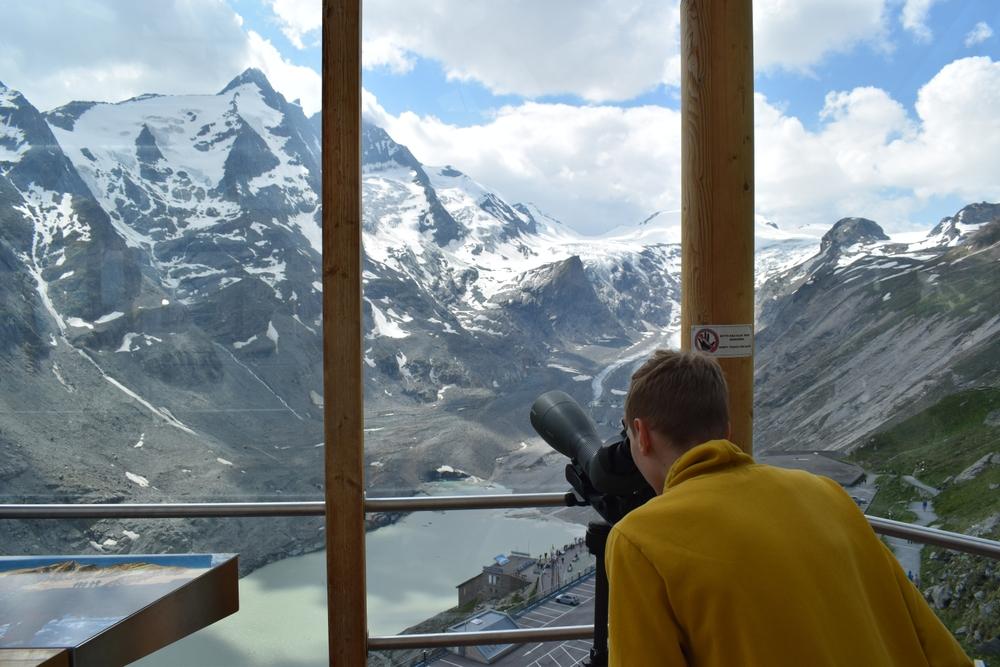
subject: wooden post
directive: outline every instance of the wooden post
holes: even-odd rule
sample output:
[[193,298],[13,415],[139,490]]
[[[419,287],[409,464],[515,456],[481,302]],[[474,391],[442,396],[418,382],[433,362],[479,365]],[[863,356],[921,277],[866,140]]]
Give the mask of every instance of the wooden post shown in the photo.
[[[691,330],[694,325],[754,325],[754,190],[752,20],[751,0],[681,0],[682,115],[682,348],[691,349]],[[748,452],[752,452],[753,356],[719,359],[729,384],[732,440]]]
[[361,21],[360,0],[323,0],[322,150],[323,300],[326,537],[329,650],[330,665],[340,667],[364,665],[367,661],[363,449],[363,417],[361,301],[361,169],[360,165],[361,97]]

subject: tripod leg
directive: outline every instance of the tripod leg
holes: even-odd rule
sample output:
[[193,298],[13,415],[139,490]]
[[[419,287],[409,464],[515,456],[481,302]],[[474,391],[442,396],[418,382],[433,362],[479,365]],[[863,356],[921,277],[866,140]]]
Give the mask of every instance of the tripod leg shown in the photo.
[[590,553],[594,556],[596,561],[594,623],[594,641],[586,667],[606,667],[608,660],[608,582],[605,569],[605,551],[607,539],[610,533],[611,526],[604,522],[592,522],[587,525],[586,544]]

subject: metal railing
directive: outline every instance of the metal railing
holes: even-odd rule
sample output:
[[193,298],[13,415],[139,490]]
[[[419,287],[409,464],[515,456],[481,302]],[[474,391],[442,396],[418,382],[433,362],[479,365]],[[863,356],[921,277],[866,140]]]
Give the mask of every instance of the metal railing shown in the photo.
[[[297,502],[247,502],[136,504],[0,504],[0,519],[140,518],[268,517],[322,516],[325,512],[324,501],[301,501]],[[582,625],[530,629],[453,633],[433,633],[368,637],[369,650],[389,650],[585,639],[593,637],[593,626]],[[560,507],[572,504],[572,493],[537,493],[525,494],[365,498],[365,512],[393,512]],[[868,521],[876,533],[1000,560],[1000,542],[992,540],[866,515]]]
[[371,651],[483,645],[556,641],[562,641],[578,639],[592,639],[594,630],[593,625],[579,625],[544,628],[452,633],[433,633],[369,637],[368,646]]
[[[323,516],[326,504],[322,501],[293,501],[289,502],[212,502],[188,503],[4,504],[0,504],[0,519],[143,518],[268,517]],[[555,507],[567,506],[567,493],[536,493],[528,494],[394,497],[366,498],[365,512],[398,512]]]
[[[63,504],[0,504],[0,519],[210,518],[323,516],[326,511],[324,501],[293,501],[286,502],[149,503]],[[524,494],[396,497],[369,498],[365,499],[365,511],[371,513],[459,510],[508,509],[568,506],[572,493],[536,493]],[[973,536],[866,515],[869,522],[877,533],[1000,560],[1000,542]]]

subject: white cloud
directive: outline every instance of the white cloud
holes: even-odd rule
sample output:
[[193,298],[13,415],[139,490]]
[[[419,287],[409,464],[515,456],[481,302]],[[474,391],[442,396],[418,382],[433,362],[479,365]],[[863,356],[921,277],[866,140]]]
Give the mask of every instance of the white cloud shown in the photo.
[[419,3],[394,0],[368,0],[364,3],[363,54],[366,68],[386,65],[398,71],[406,71],[414,53],[440,62],[450,80],[476,80],[497,94],[514,93],[531,97],[563,93],[575,94],[591,101],[627,99],[658,86],[663,81],[675,82],[680,70],[663,66],[678,52],[679,16],[676,1],[641,2],[620,0],[594,0],[584,3],[573,0],[504,0],[500,2],[470,2],[466,0],[427,0]]
[[469,127],[452,126],[433,117],[420,117],[408,111],[396,117],[385,112],[370,93],[365,93],[363,103],[365,117],[383,126],[396,140],[408,146],[420,161],[435,165],[451,164],[489,187],[494,188],[511,201],[532,202],[583,232],[600,232],[622,224],[636,224],[655,210],[679,208],[680,131],[679,112],[656,106],[625,108],[606,106],[581,107],[530,102],[501,109],[490,122]]
[[404,74],[412,70],[415,65],[415,59],[405,48],[388,36],[380,36],[364,40],[362,47],[362,66],[366,69],[372,69],[380,67],[385,67],[396,74]]
[[992,28],[987,23],[980,21],[974,27],[966,36],[964,42],[965,46],[970,48],[987,40],[993,36],[994,32]]
[[757,101],[757,177],[758,211],[780,222],[826,224],[844,215],[863,215],[877,219],[890,229],[906,228],[910,214],[935,197],[956,196],[966,201],[1000,200],[1000,119],[994,111],[1000,107],[1000,63],[983,57],[960,59],[947,65],[919,90],[914,118],[884,91],[874,88],[858,88],[848,92],[828,94],[821,118],[823,122],[818,131],[807,131],[799,120],[785,115],[760,96]]
[[754,18],[754,46],[755,68],[762,71],[776,68],[805,71],[831,53],[848,51],[860,43],[867,42],[883,48],[886,41],[885,19],[888,0],[839,0],[835,2],[828,0],[755,0],[753,4]]
[[221,0],[158,0],[154,2],[134,2],[119,0],[93,0],[60,4],[56,21],[49,3],[25,2],[3,3],[0,20],[0,82],[21,91],[38,109],[47,110],[74,100],[117,101],[145,93],[180,94],[215,93],[246,68],[254,65],[265,71],[275,88],[290,99],[301,98],[308,111],[319,107],[319,75],[287,62],[270,43],[244,28],[242,18]]
[[973,57],[957,60],[947,65],[919,90],[916,107],[920,122],[919,132],[911,142],[897,142],[888,146],[886,168],[893,178],[913,189],[918,196],[953,194],[969,199],[983,199],[1000,200],[1000,118],[996,111],[1000,106],[1000,61],[994,61],[987,57]]
[[275,88],[292,100],[299,99],[305,113],[312,115],[321,108],[322,84],[320,75],[310,67],[292,64],[284,58],[273,44],[251,29],[248,33],[249,47],[249,64],[262,70]]
[[322,0],[267,0],[280,23],[282,32],[299,49],[303,49],[313,44],[306,44],[302,39],[307,38],[317,38],[322,26]]
[[933,37],[933,32],[927,24],[928,15],[932,6],[941,0],[906,0],[900,15],[900,21],[904,29],[912,33],[917,41],[924,42],[930,42]]
[[[679,0],[592,0],[584,4],[574,0],[505,0],[501,2],[470,2],[466,0],[428,0],[418,3],[391,0],[367,0],[364,4],[363,64],[367,69],[383,66],[401,74],[411,70],[417,55],[440,63],[450,80],[477,81],[496,94],[512,93],[532,98],[556,94],[574,94],[594,103],[630,99],[662,84],[677,85],[680,79]],[[777,68],[805,71],[831,53],[847,51],[862,42],[885,47],[887,0],[754,0],[755,60],[758,70]]]
[[[803,226],[827,227],[840,217],[858,214],[876,219],[891,231],[925,227],[928,221],[911,219],[934,198],[956,196],[966,201],[1000,200],[1000,114],[1000,63],[983,57],[962,59],[949,64],[920,89],[914,114],[880,88],[866,87],[828,93],[815,130],[760,95],[755,96],[757,212],[787,228]],[[655,210],[677,210],[680,199],[680,119],[677,111],[653,106],[630,108],[527,103],[502,109],[490,121],[470,127],[459,127],[408,112],[395,116],[388,114],[367,91],[363,98],[364,113],[427,164],[451,164],[514,201],[532,201],[580,231],[596,232],[641,220]]]

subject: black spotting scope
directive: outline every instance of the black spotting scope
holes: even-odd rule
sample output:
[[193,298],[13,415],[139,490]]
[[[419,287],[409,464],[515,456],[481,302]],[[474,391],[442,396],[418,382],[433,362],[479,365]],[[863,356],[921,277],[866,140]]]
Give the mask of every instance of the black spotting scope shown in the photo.
[[623,427],[619,437],[602,442],[595,425],[575,400],[564,392],[555,390],[544,393],[536,399],[531,408],[530,421],[536,432],[554,449],[570,459],[566,469],[566,478],[585,503],[592,505],[609,523],[614,523],[630,511],[655,495],[652,488],[645,481],[632,459],[627,430]]

